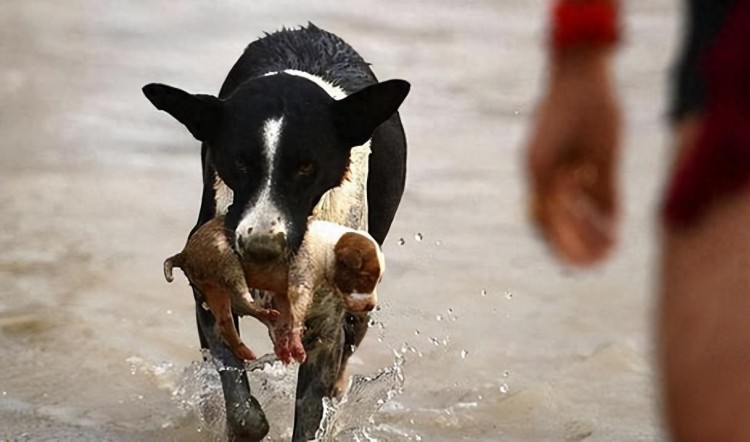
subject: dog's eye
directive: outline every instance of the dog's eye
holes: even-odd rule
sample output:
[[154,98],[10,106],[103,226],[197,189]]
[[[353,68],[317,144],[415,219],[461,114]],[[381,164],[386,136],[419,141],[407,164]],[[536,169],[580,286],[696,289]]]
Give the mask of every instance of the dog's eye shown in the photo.
[[244,173],[248,170],[247,169],[245,162],[239,159],[235,159],[234,162],[235,167],[239,172]]
[[300,165],[297,170],[297,175],[301,177],[308,177],[313,175],[315,171],[315,167],[312,163],[308,162],[307,162],[300,164]]

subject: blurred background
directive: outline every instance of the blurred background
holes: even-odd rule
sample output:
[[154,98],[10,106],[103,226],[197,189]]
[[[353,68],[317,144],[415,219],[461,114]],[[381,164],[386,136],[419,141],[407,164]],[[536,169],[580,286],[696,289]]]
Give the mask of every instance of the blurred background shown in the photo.
[[[372,329],[351,362],[351,373],[370,375],[394,364],[394,350],[403,354],[404,389],[366,419],[385,440],[468,441],[637,441],[663,440],[652,356],[651,324],[654,307],[651,286],[654,264],[654,207],[671,145],[665,122],[666,82],[679,23],[678,1],[626,1],[626,37],[617,60],[617,74],[627,116],[623,174],[626,213],[621,244],[610,262],[587,273],[564,268],[552,260],[526,221],[521,150],[536,100],[543,88],[547,0],[423,1],[416,0],[273,2],[30,1],[4,0],[0,10],[0,440],[210,440],[222,437],[185,403],[180,386],[195,380],[194,361],[200,360],[192,297],[182,275],[170,286],[163,281],[161,261],[181,248],[197,216],[201,185],[199,145],[182,126],[150,105],[139,89],[148,82],[163,82],[194,92],[217,93],[226,73],[249,42],[279,28],[313,23],[344,38],[369,62],[380,79],[402,78],[412,82],[412,91],[401,111],[410,149],[407,191],[384,250],[389,263]],[[242,325],[246,342],[263,354],[271,349],[265,330],[245,318]],[[273,417],[274,439],[288,438],[291,416]]]

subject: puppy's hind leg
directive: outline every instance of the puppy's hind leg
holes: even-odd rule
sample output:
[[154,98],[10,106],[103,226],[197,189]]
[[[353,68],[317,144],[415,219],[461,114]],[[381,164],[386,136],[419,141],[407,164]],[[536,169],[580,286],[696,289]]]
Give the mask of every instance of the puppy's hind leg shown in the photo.
[[212,284],[204,286],[204,296],[209,308],[214,315],[216,327],[219,334],[224,341],[230,348],[237,357],[246,360],[253,360],[257,359],[256,355],[244,344],[240,338],[232,317],[231,299],[228,291],[222,287]]

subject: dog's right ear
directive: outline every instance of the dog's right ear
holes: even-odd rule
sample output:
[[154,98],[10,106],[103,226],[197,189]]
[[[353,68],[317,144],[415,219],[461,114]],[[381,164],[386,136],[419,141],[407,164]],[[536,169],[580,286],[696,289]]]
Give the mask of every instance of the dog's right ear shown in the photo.
[[222,114],[222,102],[217,98],[209,95],[191,94],[180,89],[161,84],[152,83],[143,87],[143,92],[146,97],[157,109],[165,111],[187,127],[193,136],[200,141],[207,141],[218,131]]

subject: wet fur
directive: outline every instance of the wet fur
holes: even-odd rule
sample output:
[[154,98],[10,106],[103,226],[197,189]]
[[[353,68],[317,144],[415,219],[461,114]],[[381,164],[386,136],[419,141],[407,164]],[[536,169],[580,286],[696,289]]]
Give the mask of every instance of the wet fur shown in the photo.
[[[368,313],[349,314],[332,288],[323,287],[315,293],[305,327],[304,344],[308,357],[299,369],[293,441],[313,439],[322,414],[322,397],[337,395],[347,360],[367,332]],[[310,24],[304,28],[282,31],[268,35],[250,44],[230,72],[219,93],[219,98],[225,99],[233,95],[249,80],[254,82],[269,73],[293,69],[313,74],[351,94],[377,82],[367,63],[341,39]],[[389,230],[404,190],[406,170],[406,141],[398,113],[394,113],[371,133],[372,154],[365,159],[369,163],[367,179],[367,218],[350,227],[366,228],[379,244],[383,242]],[[201,308],[202,298],[199,292],[194,291],[199,334],[202,347],[207,348],[228,369],[219,371],[227,408],[227,425],[230,439],[261,440],[268,432],[268,424],[257,402],[251,395],[242,362],[232,355],[215,332],[213,316]],[[223,178],[231,188],[232,173],[229,169],[236,157],[229,152],[218,152],[204,141],[201,150],[204,187],[198,220],[193,232],[228,208],[227,228],[232,230],[237,224],[241,206],[248,202],[248,196],[235,193],[231,205],[227,207],[227,188],[216,187],[218,166],[224,170]],[[185,99],[211,109],[216,103],[211,97],[182,95],[164,86],[147,86],[143,91],[159,110],[171,107],[173,116],[186,124],[196,138],[201,140],[217,135],[211,131],[217,121],[183,112],[180,102]],[[291,207],[296,210],[289,238],[292,249],[302,241],[310,201]],[[332,186],[340,182],[346,172],[348,161],[324,172],[339,174]],[[278,75],[278,79],[291,84],[291,79]],[[322,195],[309,196],[313,202]],[[292,93],[288,98],[292,102],[297,98]],[[361,110],[352,109],[352,115]],[[274,86],[269,78],[268,87]],[[169,102],[174,96],[177,102]]]
[[242,266],[228,239],[223,217],[218,217],[205,224],[189,238],[185,247],[181,252],[164,261],[164,274],[168,282],[173,282],[172,267],[181,268],[192,285],[201,292],[210,310],[214,316],[219,334],[237,356],[246,360],[252,360],[256,358],[254,354],[241,340],[234,323],[232,312],[241,315],[250,315],[265,322],[271,321],[278,316],[278,312],[261,306],[253,300],[246,282]]

